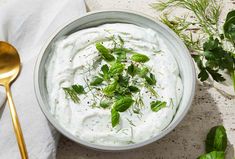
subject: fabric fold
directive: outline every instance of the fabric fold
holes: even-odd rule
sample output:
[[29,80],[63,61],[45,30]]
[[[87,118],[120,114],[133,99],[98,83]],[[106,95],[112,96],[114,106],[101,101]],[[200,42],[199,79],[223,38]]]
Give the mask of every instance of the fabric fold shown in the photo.
[[[36,99],[34,92],[33,75],[35,63],[39,52],[45,42],[55,30],[59,28],[66,22],[80,16],[86,12],[86,8],[83,0],[63,0],[59,1],[53,0],[33,0],[35,1],[27,0],[14,0],[2,1],[0,0],[0,41],[7,41],[17,48],[21,58],[22,68],[21,72],[16,81],[12,84],[11,89],[23,132],[30,159],[54,159],[56,154],[56,150],[58,139],[58,133],[49,123],[41,111]],[[0,159],[16,159],[21,158],[12,125],[9,109],[7,104],[0,109]],[[5,99],[5,98],[4,88],[0,88],[0,106]]]

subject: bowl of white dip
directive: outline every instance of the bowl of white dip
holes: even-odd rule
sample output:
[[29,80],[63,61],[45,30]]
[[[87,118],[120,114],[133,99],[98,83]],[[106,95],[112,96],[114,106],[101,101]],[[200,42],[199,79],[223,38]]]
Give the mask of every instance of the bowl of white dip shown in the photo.
[[145,15],[127,11],[101,11],[89,13],[67,23],[50,38],[42,49],[37,61],[35,69],[34,81],[36,94],[40,107],[47,118],[54,127],[65,136],[78,143],[85,146],[96,149],[110,151],[126,150],[140,147],[148,144],[160,139],[174,129],[188,112],[195,92],[195,71],[193,63],[188,50],[176,34],[163,24]]

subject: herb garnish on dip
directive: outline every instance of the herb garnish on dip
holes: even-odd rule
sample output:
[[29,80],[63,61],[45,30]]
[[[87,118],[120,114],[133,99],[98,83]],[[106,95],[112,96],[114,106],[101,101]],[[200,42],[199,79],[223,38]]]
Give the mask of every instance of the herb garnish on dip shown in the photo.
[[158,33],[150,29],[140,27],[130,24],[125,24],[118,23],[114,24],[106,24],[98,27],[81,30],[57,41],[53,50],[53,54],[48,64],[47,77],[47,83],[51,112],[63,127],[78,137],[86,141],[102,145],[110,145],[117,146],[130,144],[146,140],[156,135],[170,123],[175,113],[181,98],[183,88],[177,64],[166,42],[162,40]]

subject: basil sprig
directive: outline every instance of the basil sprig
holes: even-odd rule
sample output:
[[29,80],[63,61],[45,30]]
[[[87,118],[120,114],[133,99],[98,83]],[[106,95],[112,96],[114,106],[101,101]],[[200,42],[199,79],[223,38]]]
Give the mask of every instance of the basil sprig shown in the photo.
[[206,144],[206,150],[207,154],[202,155],[197,158],[198,159],[225,159],[225,153],[227,146],[227,136],[225,128],[221,125],[212,127],[208,134],[205,142]]

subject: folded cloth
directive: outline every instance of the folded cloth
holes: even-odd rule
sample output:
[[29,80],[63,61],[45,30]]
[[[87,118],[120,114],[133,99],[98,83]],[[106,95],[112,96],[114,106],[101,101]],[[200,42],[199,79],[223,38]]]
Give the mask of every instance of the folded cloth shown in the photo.
[[[0,0],[0,41],[7,41],[17,48],[21,58],[22,66],[21,72],[18,78],[11,87],[12,93],[22,128],[30,159],[51,159],[55,158],[56,149],[58,138],[58,133],[48,122],[41,111],[35,96],[33,82],[33,72],[37,56],[46,39],[57,29],[64,23],[69,20],[80,16],[87,11],[83,0],[59,0],[61,1],[52,0]],[[12,123],[8,106],[4,105],[1,109],[0,116],[0,159],[16,159],[21,158],[13,129]],[[4,89],[0,88],[0,105],[4,99],[5,101],[5,96],[3,92]]]

